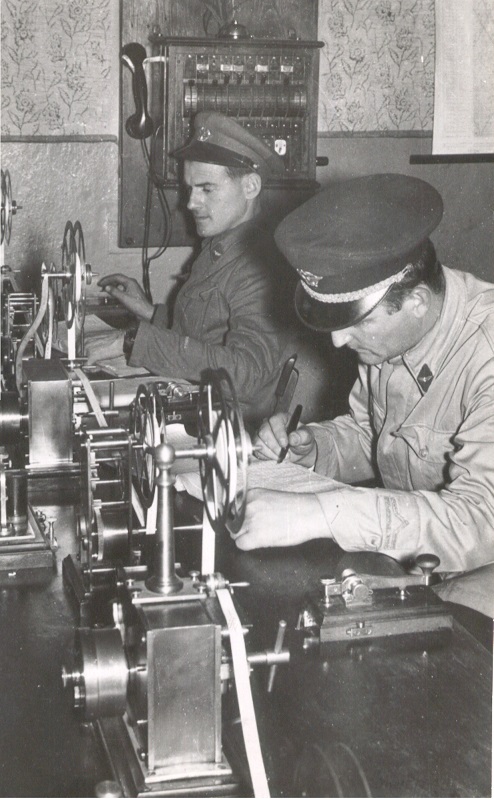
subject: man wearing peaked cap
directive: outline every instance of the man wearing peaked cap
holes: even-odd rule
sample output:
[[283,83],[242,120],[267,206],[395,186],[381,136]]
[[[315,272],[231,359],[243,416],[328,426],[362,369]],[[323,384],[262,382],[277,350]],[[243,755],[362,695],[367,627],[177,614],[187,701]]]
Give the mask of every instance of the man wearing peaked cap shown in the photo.
[[174,157],[186,160],[207,163],[212,163],[228,167],[235,167],[251,169],[261,175],[264,180],[284,174],[284,167],[282,159],[259,138],[247,129],[243,127],[233,119],[216,112],[200,112],[195,116],[193,137],[189,143],[174,151]]
[[201,112],[196,115],[192,140],[173,154],[183,165],[183,178],[188,194],[187,206],[194,219],[198,235],[202,238],[202,248],[176,298],[170,325],[165,304],[153,306],[136,281],[122,274],[104,276],[98,284],[137,316],[138,325],[124,334],[118,331],[87,343],[86,348],[89,364],[103,358],[121,355],[124,348],[131,366],[145,366],[154,374],[197,381],[205,368],[225,368],[232,378],[243,410],[248,419],[262,418],[272,407],[275,390],[283,363],[293,346],[276,315],[278,304],[277,263],[282,260],[260,218],[260,199],[263,183],[270,175],[280,175],[284,170],[283,161],[264,142],[233,120],[215,112]]
[[[429,236],[441,219],[443,207],[440,195],[430,184],[408,175],[386,174],[353,179],[328,188],[291,213],[278,227],[274,239],[300,277],[295,298],[298,315],[310,327],[331,332],[334,345],[356,351],[360,372],[349,399],[350,412],[327,422],[302,426],[287,435],[287,414],[276,415],[262,425],[256,442],[260,459],[277,459],[281,448],[289,445],[289,459],[337,480],[335,489],[316,494],[290,494],[267,490],[250,491],[245,524],[236,543],[242,549],[300,543],[311,538],[330,537],[345,550],[373,550],[407,562],[426,552],[440,556],[440,572],[464,572],[494,562],[494,286],[440,264]],[[464,602],[494,616],[492,592],[476,592],[482,603],[469,597]],[[376,488],[358,487],[373,480]]]
[[275,236],[278,246],[298,273],[300,280],[296,293],[296,309],[304,323],[316,329],[332,331],[348,327],[364,318],[385,296],[391,287],[403,278],[409,264],[417,259],[428,236],[441,220],[443,209],[441,196],[431,185],[422,180],[397,174],[383,174],[347,181],[317,195],[286,217],[278,227]]

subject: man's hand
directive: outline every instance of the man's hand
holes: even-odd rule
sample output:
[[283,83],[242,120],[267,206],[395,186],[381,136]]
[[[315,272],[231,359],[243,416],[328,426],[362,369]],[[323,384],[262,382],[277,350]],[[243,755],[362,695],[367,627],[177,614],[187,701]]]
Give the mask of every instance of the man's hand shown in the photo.
[[115,298],[130,311],[140,320],[145,321],[150,321],[154,312],[154,307],[148,300],[143,290],[135,279],[119,273],[115,273],[101,278],[97,284],[111,296]]
[[253,442],[254,447],[256,447],[255,456],[261,460],[277,460],[281,449],[289,445],[287,459],[291,461],[310,468],[315,464],[317,453],[317,448],[315,439],[311,429],[303,425],[298,427],[296,431],[287,436],[287,427],[290,416],[285,413],[280,413],[263,422]]
[[123,354],[123,346],[125,331],[120,330],[110,331],[111,332],[100,333],[87,338],[85,344],[85,353],[87,357],[87,365],[91,365],[100,360],[107,360],[119,357]]
[[325,517],[315,494],[281,492],[262,489],[251,489],[248,494],[245,519],[239,535],[235,539],[236,545],[243,550],[250,550],[263,547],[278,547],[298,545],[314,538],[332,537]]

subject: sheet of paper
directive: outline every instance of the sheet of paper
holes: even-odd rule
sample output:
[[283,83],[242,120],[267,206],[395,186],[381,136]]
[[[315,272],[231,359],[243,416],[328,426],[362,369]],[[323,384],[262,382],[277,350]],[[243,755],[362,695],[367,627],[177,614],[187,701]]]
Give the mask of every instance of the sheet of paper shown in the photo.
[[248,476],[247,483],[249,489],[262,488],[271,490],[300,493],[319,493],[340,488],[343,484],[289,461],[284,461],[280,464],[274,461],[260,461],[253,459],[248,468]]
[[[149,375],[149,371],[142,367],[137,367],[129,366],[126,361],[124,354],[116,358],[108,359],[101,359],[96,363],[112,375],[119,377],[129,377],[141,375]],[[89,315],[85,317],[84,326],[84,336],[86,343],[92,336],[107,332],[113,332],[114,328],[95,315]]]
[[[174,447],[176,451],[182,451],[194,449],[198,446],[196,438],[191,436],[187,433],[183,424],[178,423],[166,424],[166,432],[167,442]],[[172,473],[177,475],[182,473],[195,474],[199,479],[199,460],[191,457],[179,458],[175,460],[171,469]]]
[[[314,472],[299,465],[286,461],[280,464],[273,461],[259,461],[253,458],[248,467],[247,478],[247,484],[248,490],[257,488],[296,493],[319,493],[338,489],[344,484]],[[198,499],[202,499],[201,483],[199,474],[189,472],[178,475],[176,485],[177,490],[186,491]]]
[[494,5],[491,0],[462,0],[456,3],[449,0],[435,0],[436,27],[436,56],[434,102],[433,154],[474,154],[494,152]]

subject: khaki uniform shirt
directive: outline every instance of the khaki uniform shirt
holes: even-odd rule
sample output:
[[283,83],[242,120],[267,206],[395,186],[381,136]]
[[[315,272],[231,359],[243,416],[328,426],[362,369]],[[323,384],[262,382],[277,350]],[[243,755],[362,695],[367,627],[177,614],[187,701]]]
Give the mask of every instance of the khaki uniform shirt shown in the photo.
[[152,323],[140,322],[129,364],[147,367],[152,373],[198,382],[204,369],[226,368],[234,384],[241,407],[247,418],[261,418],[272,406],[285,354],[286,337],[275,309],[285,310],[276,295],[276,264],[273,259],[281,260],[269,238],[254,220],[214,237],[203,240],[201,252],[194,262],[189,276],[176,298],[173,313],[173,323],[168,330],[166,307],[158,305]]
[[384,488],[345,487],[335,492],[318,496],[331,533],[344,550],[376,550],[403,561],[423,553],[437,554],[441,561],[439,571],[468,570],[494,560],[494,286],[465,273],[445,268],[446,292],[440,319],[417,346],[400,357],[376,366],[361,366],[358,379],[350,395],[350,414],[313,426],[318,446],[316,470],[346,483],[354,483],[377,477]]

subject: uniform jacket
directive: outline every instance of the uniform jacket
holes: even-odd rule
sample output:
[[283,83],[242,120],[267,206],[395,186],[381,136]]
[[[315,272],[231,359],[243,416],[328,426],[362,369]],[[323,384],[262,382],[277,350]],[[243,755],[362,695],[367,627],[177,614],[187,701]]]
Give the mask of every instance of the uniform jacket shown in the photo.
[[276,386],[282,367],[287,336],[282,332],[282,325],[276,315],[276,308],[282,308],[276,293],[276,264],[281,258],[257,221],[253,220],[215,237],[203,240],[201,252],[192,265],[190,275],[177,295],[173,313],[173,323],[168,330],[166,307],[158,305],[152,323],[140,322],[129,364],[144,366],[156,374],[195,381],[200,381],[201,371],[207,368],[225,368],[232,378],[241,406],[247,417],[261,417],[272,405]]
[[445,268],[446,292],[440,319],[417,346],[401,356],[378,366],[361,366],[358,379],[350,394],[350,414],[313,426],[319,450],[315,470],[347,483],[357,483],[376,476],[384,488],[345,487],[333,494],[318,495],[331,533],[342,549],[380,551],[400,560],[412,559],[421,553],[435,553],[441,560],[439,571],[468,570],[494,560],[494,286],[465,273]]

